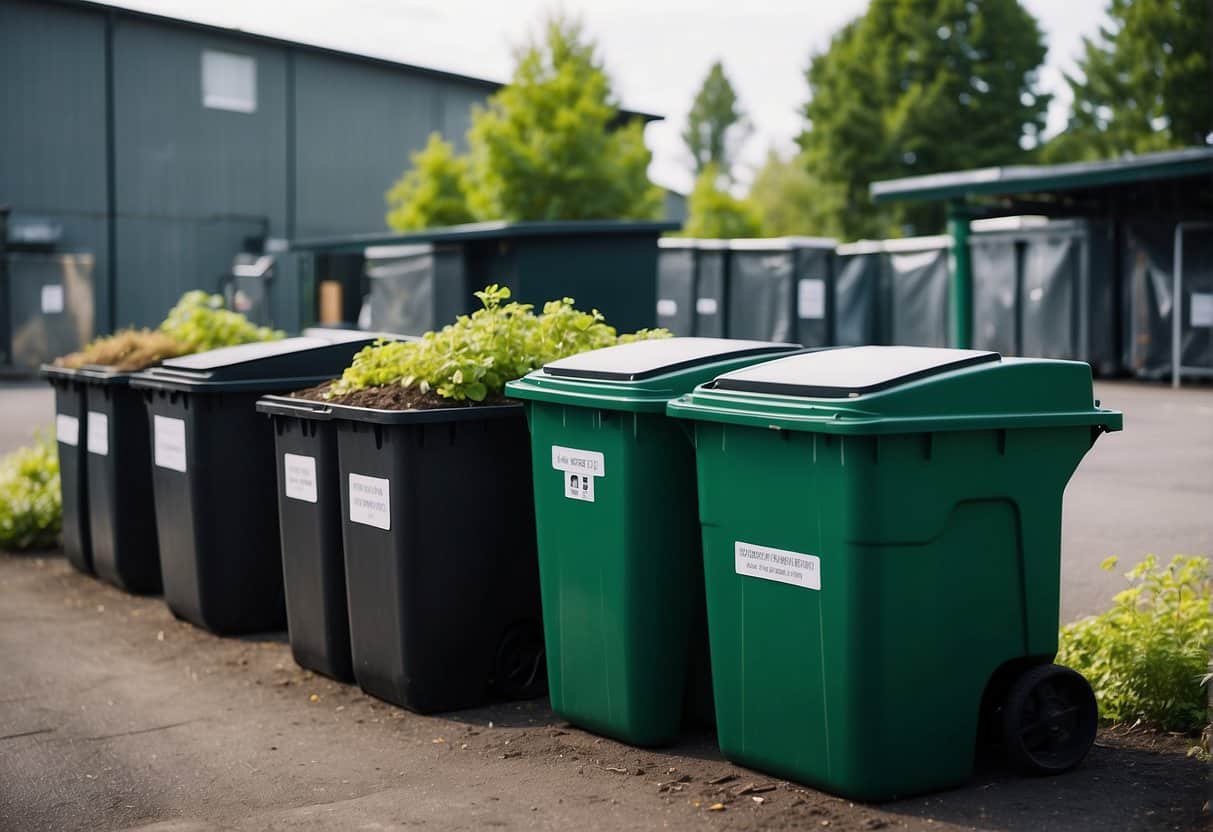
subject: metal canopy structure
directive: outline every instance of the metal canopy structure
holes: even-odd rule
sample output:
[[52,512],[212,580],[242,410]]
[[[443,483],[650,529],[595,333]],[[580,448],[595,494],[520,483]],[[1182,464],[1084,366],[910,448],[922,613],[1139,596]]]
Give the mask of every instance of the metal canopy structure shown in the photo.
[[953,345],[964,348],[972,346],[972,275],[969,240],[971,219],[1029,214],[1122,221],[1143,219],[1174,224],[1174,263],[1172,291],[1175,301],[1171,372],[1177,386],[1181,375],[1213,375],[1213,368],[1183,366],[1180,332],[1180,306],[1183,301],[1183,242],[1185,233],[1204,231],[1213,226],[1213,147],[1195,147],[1095,162],[999,167],[942,173],[875,182],[869,188],[875,203],[902,201],[948,201],[948,225],[952,240],[953,276],[951,313]]
[[1048,165],[996,167],[903,178],[872,183],[870,190],[874,202],[962,200],[969,205],[971,216],[989,216],[1025,214],[1104,216],[1148,215],[1155,217],[1164,214],[1175,216],[1213,215],[1213,147],[1151,153],[1104,161]]

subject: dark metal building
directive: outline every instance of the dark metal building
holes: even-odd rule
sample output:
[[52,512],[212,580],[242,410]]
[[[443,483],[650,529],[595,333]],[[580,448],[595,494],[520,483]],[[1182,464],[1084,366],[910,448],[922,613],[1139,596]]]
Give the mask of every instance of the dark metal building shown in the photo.
[[76,0],[0,0],[0,204],[10,206],[10,239],[27,227],[43,228],[41,248],[92,254],[93,329],[100,333],[122,325],[154,325],[182,292],[192,288],[216,289],[239,251],[259,252],[270,241],[374,231],[384,228],[384,193],[433,130],[462,145],[472,106],[499,88],[494,82]]

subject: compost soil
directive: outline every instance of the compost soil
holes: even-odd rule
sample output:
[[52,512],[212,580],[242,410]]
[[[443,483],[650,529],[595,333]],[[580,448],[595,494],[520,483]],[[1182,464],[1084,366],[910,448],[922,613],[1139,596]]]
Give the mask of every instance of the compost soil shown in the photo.
[[326,398],[334,380],[292,393],[292,397],[341,405],[384,410],[416,410],[462,408],[504,404],[511,401],[498,394],[491,394],[480,402],[467,400],[461,401],[445,398],[432,391],[422,392],[418,387],[404,387],[400,385],[390,385],[368,388]]
[[[223,640],[175,619],[159,599],[130,596],[72,570],[61,557],[0,556],[0,828],[6,831],[145,828],[178,832],[350,829],[513,829],[962,830],[1208,830],[1208,766],[1184,755],[1193,739],[1143,731],[1103,730],[1086,761],[1074,772],[1053,778],[1021,778],[996,766],[982,768],[960,789],[881,805],[859,804],[731,764],[722,758],[710,733],[689,733],[670,749],[641,750],[574,728],[551,713],[545,700],[502,704],[435,717],[419,716],[372,699],[353,687],[320,677],[295,666],[284,634]],[[930,765],[930,748],[922,748],[921,764]]]

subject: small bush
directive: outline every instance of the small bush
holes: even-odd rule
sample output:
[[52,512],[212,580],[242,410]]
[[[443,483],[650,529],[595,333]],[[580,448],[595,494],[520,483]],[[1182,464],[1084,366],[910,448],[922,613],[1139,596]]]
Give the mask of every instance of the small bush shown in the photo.
[[182,355],[191,351],[187,345],[164,333],[147,329],[127,329],[96,339],[79,351],[57,359],[55,365],[76,369],[86,365],[97,365],[110,367],[123,372],[132,372],[146,368],[166,359]]
[[[1213,617],[1209,614],[1213,595],[1213,574],[1208,557],[1176,556],[1164,567],[1151,555],[1125,574],[1131,586],[1116,595],[1111,610],[1062,627],[1057,661],[1084,674],[1096,692],[1102,719],[1114,722],[1142,722],[1164,730],[1196,732],[1207,720],[1207,694],[1210,653],[1213,648]],[[1101,567],[1109,570],[1116,567],[1116,558],[1108,558]]]
[[240,314],[224,308],[222,296],[195,290],[184,294],[159,327],[160,331],[185,345],[188,352],[201,352],[224,347],[259,341],[276,340],[285,337],[284,332],[256,325]]
[[56,545],[60,531],[62,519],[59,468],[56,445],[53,439],[45,435],[39,437],[34,445],[19,449],[0,460],[0,549],[9,550],[46,549]]
[[374,387],[396,384],[426,393],[433,391],[445,399],[479,402],[502,393],[506,383],[560,357],[632,340],[670,336],[666,330],[646,330],[619,337],[596,310],[589,313],[577,310],[569,298],[546,303],[541,315],[534,315],[533,306],[509,301],[510,289],[493,285],[476,294],[484,308],[414,342],[382,342],[361,350],[339,380],[329,389],[330,398]]

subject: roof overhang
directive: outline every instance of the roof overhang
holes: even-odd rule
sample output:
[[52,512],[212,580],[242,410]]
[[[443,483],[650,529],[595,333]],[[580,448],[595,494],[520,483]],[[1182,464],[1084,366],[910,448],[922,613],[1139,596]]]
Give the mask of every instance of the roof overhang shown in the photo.
[[875,203],[902,201],[981,200],[992,214],[1041,212],[1050,214],[1071,213],[1081,203],[1099,200],[1126,203],[1141,200],[1147,203],[1163,201],[1184,211],[1198,210],[1206,205],[1213,211],[1213,147],[1200,147],[1125,157],[1113,160],[1041,166],[1014,166],[950,172],[875,182],[869,188]]

